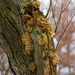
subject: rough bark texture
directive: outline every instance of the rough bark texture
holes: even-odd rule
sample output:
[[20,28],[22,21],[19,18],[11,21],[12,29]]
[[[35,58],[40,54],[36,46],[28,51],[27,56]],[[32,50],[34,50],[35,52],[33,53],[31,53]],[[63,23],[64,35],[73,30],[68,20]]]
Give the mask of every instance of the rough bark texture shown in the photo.
[[[39,10],[38,7],[39,7],[39,3],[33,3],[33,7],[29,2],[29,7],[25,7],[28,8],[24,10],[26,10],[26,14],[23,10],[24,9],[20,10],[23,12],[21,13],[17,4],[17,3],[11,0],[11,1],[4,0],[0,0],[0,31],[1,29],[0,34],[0,44],[2,48],[3,48],[7,55],[9,63],[11,69],[14,74],[15,75],[56,75],[56,66],[58,59],[58,57],[54,51],[54,45],[52,40],[53,34],[54,36],[53,30],[51,26],[49,26],[50,24],[48,20],[47,22],[47,20],[42,14]],[[27,36],[26,38],[26,33],[28,33]],[[37,4],[37,8],[36,6]],[[24,34],[24,38],[23,36]]]

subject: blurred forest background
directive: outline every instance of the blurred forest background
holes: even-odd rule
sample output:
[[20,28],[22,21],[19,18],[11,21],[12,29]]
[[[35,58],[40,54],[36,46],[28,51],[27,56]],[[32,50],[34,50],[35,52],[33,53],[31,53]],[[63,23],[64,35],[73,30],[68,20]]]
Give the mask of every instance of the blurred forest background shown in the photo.
[[[55,44],[56,51],[60,58],[59,62],[57,66],[57,75],[75,75],[75,4],[74,0],[39,0],[41,3],[40,9],[47,17],[51,22],[55,30],[54,42]],[[7,56],[6,55],[4,51],[1,47],[0,45],[0,75],[13,75],[11,72],[8,62]],[[49,2],[50,1],[52,2]]]

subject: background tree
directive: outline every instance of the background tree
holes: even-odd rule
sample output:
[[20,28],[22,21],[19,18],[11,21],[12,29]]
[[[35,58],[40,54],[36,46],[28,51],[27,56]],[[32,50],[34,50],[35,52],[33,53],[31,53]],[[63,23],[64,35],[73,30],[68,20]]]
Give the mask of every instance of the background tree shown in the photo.
[[[58,65],[60,73],[61,74],[57,74],[60,75],[64,74],[63,75],[65,75],[67,73],[64,73],[62,71],[63,69],[67,71],[68,69],[67,75],[70,75],[74,73],[73,71],[73,67],[74,59],[73,61],[74,57],[72,60],[72,56],[74,56],[74,52],[75,54],[74,49],[75,35],[74,37],[75,29],[74,31],[75,27],[74,22],[75,18],[75,14],[74,11],[75,13],[74,7],[75,9],[74,3],[75,5],[74,1],[70,0],[68,0],[66,3],[66,0],[61,1],[63,0],[58,1],[60,0],[55,0],[57,1],[53,2],[52,7],[52,17],[50,18],[52,21],[55,28],[56,35],[55,36],[58,42],[56,49],[58,54],[60,57],[59,64]],[[53,16],[53,20],[52,18]]]

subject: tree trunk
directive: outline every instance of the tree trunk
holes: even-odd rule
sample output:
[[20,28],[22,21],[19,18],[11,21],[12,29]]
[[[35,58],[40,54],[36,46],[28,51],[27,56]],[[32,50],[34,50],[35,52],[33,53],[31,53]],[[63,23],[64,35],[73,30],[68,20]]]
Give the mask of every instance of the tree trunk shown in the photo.
[[[38,7],[39,7],[39,3],[37,2],[32,3],[32,2],[28,4],[27,5],[27,9],[21,9],[22,13],[20,15],[20,11],[16,5],[12,0],[11,2],[8,0],[9,1],[3,0],[1,0],[0,3],[1,3],[0,8],[1,8],[0,11],[0,30],[1,28],[0,34],[1,32],[0,39],[0,43],[2,47],[6,53],[8,58],[9,64],[11,69],[14,74],[15,75],[56,75],[56,67],[58,59],[58,57],[55,52],[54,50],[54,46],[52,38],[53,38],[54,32],[52,28],[50,23],[49,22],[43,15],[39,10]],[[23,11],[25,10],[26,12]],[[14,14],[17,13],[16,15]],[[37,8],[36,6],[37,4]],[[16,20],[17,19],[19,20]]]

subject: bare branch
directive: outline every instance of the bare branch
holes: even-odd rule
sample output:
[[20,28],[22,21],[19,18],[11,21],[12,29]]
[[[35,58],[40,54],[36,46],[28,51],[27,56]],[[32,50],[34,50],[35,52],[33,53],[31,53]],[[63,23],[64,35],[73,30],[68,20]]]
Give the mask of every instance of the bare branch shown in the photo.
[[66,7],[61,11],[64,12],[70,4],[71,2],[71,0],[70,0],[68,4],[67,3]]
[[52,0],[50,0],[50,3],[49,8],[45,17],[47,17],[49,13],[50,9],[52,5]]
[[52,15],[54,20],[55,26],[56,24],[55,16],[54,11],[52,7]]
[[59,24],[61,20],[62,13],[63,5],[61,5],[61,9],[58,20],[56,24],[56,27],[55,32],[56,32],[59,26]]
[[71,22],[75,15],[75,14],[74,14],[68,23],[64,31],[61,35],[58,41],[58,43],[56,49],[57,49],[59,43],[62,37],[65,33]]
[[62,43],[59,44],[65,43],[63,42],[66,41],[67,38],[72,34],[75,29],[73,29],[69,34],[68,33]]
[[61,12],[59,16],[58,23],[57,21],[56,25],[55,34],[59,26],[59,24],[61,20],[62,12]]
[[70,24],[75,15],[75,14],[74,14],[67,25],[64,31],[61,35],[60,39],[58,40],[60,40],[66,31]]
[[[64,12],[70,4],[71,3],[71,0],[69,1],[69,3],[66,5],[66,7],[63,9],[63,6],[61,5],[61,12],[60,12],[59,18],[58,18],[58,21],[56,25],[56,30],[55,30],[55,33],[57,30],[60,24],[59,24],[61,20],[62,13]],[[62,9],[63,9],[63,10]]]

